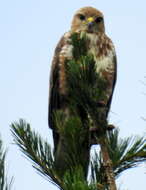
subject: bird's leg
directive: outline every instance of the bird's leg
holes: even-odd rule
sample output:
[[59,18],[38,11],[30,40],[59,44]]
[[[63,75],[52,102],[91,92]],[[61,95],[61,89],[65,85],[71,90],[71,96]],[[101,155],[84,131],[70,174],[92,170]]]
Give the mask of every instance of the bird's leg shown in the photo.
[[60,177],[63,177],[65,173],[68,168],[67,162],[66,159],[66,144],[64,139],[59,133],[59,139],[58,144],[56,148],[56,151],[54,152],[55,162],[54,160],[55,166],[55,167]]
[[107,107],[105,106],[101,106],[97,108],[97,112],[91,117],[92,119],[92,125],[90,125],[89,131],[96,131],[100,130],[101,126],[102,124],[102,126],[105,125],[103,126],[107,125]]
[[106,129],[108,125],[107,122],[107,107],[102,104],[103,105],[97,108],[97,112],[93,118],[92,117],[93,123],[93,125],[90,125],[89,131],[90,135],[90,145],[97,144],[99,144],[98,139],[98,134],[105,133],[107,129]]

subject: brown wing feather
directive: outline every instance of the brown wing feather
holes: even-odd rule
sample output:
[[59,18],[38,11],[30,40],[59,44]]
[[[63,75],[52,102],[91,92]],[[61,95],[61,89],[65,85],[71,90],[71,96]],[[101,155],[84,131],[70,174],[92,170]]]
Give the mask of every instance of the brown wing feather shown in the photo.
[[107,104],[107,116],[110,109],[112,99],[115,86],[117,77],[117,61],[116,54],[113,59],[114,69],[114,71],[112,77],[112,87],[111,85],[112,91],[111,96],[110,96],[108,101]]
[[52,116],[53,118],[53,112],[58,109],[60,108],[60,102],[59,85],[59,55],[62,48],[65,42],[65,40],[64,35],[59,42],[55,50],[54,58],[53,59],[51,68],[50,77],[50,81],[49,94],[49,98],[48,115],[48,119],[49,127],[53,129],[54,127],[53,120]]

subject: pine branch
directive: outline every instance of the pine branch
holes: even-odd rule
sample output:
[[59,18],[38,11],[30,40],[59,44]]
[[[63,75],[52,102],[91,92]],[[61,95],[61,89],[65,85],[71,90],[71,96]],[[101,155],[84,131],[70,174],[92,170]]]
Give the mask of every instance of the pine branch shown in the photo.
[[66,190],[100,190],[99,188],[97,189],[97,186],[94,184],[87,184],[89,183],[85,180],[84,175],[84,173],[82,169],[83,168],[78,167],[76,168],[75,169],[75,170],[71,172],[67,172],[64,177],[64,182],[63,189]]
[[19,146],[20,149],[32,162],[33,167],[42,175],[47,178],[50,182],[59,187],[61,182],[61,181],[54,167],[54,163],[53,154],[52,156],[50,145],[39,136],[36,132],[32,131],[29,124],[24,121],[25,120],[20,119],[19,122],[14,122],[16,123],[11,124],[11,128],[15,143]]
[[[133,137],[125,138],[123,139],[119,138],[119,131],[120,130],[116,129],[113,131],[107,132],[107,138],[108,148],[109,154],[113,164],[113,169],[115,176],[115,178],[118,178],[122,172],[135,167],[138,167],[138,165],[146,161],[146,144],[145,137]],[[95,156],[91,163],[91,181],[96,182],[97,179],[104,187],[105,188],[107,188],[104,183],[104,175],[100,175],[100,174],[104,174],[103,169],[103,162],[102,155],[95,154]]]
[[[32,161],[33,166],[40,174],[44,176],[52,183],[58,187],[63,190],[96,190],[95,185],[89,185],[85,179],[84,174],[82,167],[78,164],[74,167],[71,166],[69,170],[65,172],[65,174],[63,178],[59,176],[54,164],[54,160],[51,151],[50,147],[47,142],[43,141],[41,137],[35,132],[31,130],[30,125],[23,120],[21,119],[18,123],[16,122],[11,125],[11,128],[15,143],[19,146],[20,150]],[[65,134],[70,134],[69,138],[75,138],[73,137],[77,132],[74,128],[72,132],[72,135],[70,132],[66,131],[62,131],[62,134],[67,135]],[[77,122],[74,117],[72,121],[71,119],[68,124],[70,127],[70,123],[72,126],[72,122],[74,119],[74,121],[80,125],[80,122],[77,118]],[[73,152],[72,152],[71,156],[75,153]],[[74,157],[71,157],[73,160],[74,161]]]
[[146,144],[145,137],[136,137],[138,136],[121,139],[119,137],[119,130],[114,130],[113,132],[109,132],[108,135],[108,141],[110,158],[112,159],[113,163],[114,172],[117,177],[124,171],[131,168],[137,167],[137,166],[145,161],[146,161]]
[[5,158],[6,160],[6,151],[3,150],[3,146],[1,138],[0,141],[0,190],[10,190],[12,187],[13,179],[12,177],[10,181],[9,182],[7,178],[5,164],[6,166]]
[[[71,169],[71,170],[78,166],[80,167],[83,166],[83,168],[87,166],[88,162],[88,158],[86,156],[86,159],[83,159],[85,155],[84,149],[88,150],[89,153],[88,135],[88,131],[82,123],[81,120],[74,111],[73,109],[72,111],[73,115],[68,118],[66,118],[66,114],[64,112],[60,111],[56,112],[55,115],[55,122],[58,129],[58,131],[62,139],[66,139],[65,140],[64,144],[68,145],[64,147],[65,151],[64,154],[64,158],[67,165],[68,170]],[[86,138],[86,142],[85,140]]]
[[[116,190],[115,178],[114,177],[112,162],[109,155],[107,146],[107,138],[106,134],[107,124],[107,108],[105,107],[100,107],[98,103],[102,100],[104,100],[106,96],[105,93],[106,87],[106,83],[104,80],[96,70],[96,66],[95,61],[93,55],[87,54],[87,51],[86,53],[80,54],[80,56],[70,61],[67,61],[66,66],[68,86],[69,102],[71,99],[71,105],[74,104],[74,107],[81,107],[90,119],[88,120],[92,120],[93,126],[95,128],[96,128],[97,133],[94,133],[95,139],[96,137],[101,148],[101,152],[103,160],[103,166],[104,170],[103,171],[106,177],[105,178],[105,184],[107,184],[110,190]],[[77,36],[81,34],[76,34],[72,40],[74,45],[74,50],[79,49],[78,51],[84,47],[86,47],[86,43],[88,43],[85,34],[82,38],[82,36]],[[85,42],[84,46],[82,42]],[[77,41],[81,41],[80,43]]]
[[101,151],[98,155],[96,151],[94,157],[91,161],[91,183],[93,184],[97,184],[98,188],[99,186],[101,190],[107,190],[108,188],[107,184],[105,182],[105,176],[104,172],[103,161],[101,153]]
[[98,120],[99,123],[99,114],[101,111],[98,104],[99,101],[104,99],[106,95],[105,94],[106,84],[104,79],[102,79],[96,71],[96,67],[95,62],[92,55],[88,55],[84,56],[80,55],[80,58],[77,60],[72,60],[67,62],[66,65],[66,71],[68,90],[68,101],[71,105],[78,106],[82,107],[85,112],[86,112],[91,116],[92,120]]

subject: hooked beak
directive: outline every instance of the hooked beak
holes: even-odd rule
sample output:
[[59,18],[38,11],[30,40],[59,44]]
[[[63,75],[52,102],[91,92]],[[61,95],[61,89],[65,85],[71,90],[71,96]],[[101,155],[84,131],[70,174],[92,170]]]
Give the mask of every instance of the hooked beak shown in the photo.
[[91,27],[95,24],[93,22],[89,22],[88,24],[88,28],[93,28]]

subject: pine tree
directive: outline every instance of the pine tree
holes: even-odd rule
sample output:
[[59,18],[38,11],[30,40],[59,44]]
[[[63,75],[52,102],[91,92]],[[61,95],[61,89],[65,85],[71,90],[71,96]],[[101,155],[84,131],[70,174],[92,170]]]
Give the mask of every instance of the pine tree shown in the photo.
[[[96,72],[96,68],[93,56],[87,53],[85,42],[87,36],[83,35],[81,38],[76,34],[72,34],[72,42],[75,48],[73,49],[74,59],[66,61],[66,69],[68,96],[69,108],[71,113],[69,117],[66,117],[65,113],[58,111],[54,114],[55,122],[59,132],[62,136],[62,140],[60,144],[60,159],[63,155],[65,163],[65,170],[61,171],[57,166],[56,162],[50,146],[47,141],[45,141],[35,132],[31,130],[30,124],[21,119],[20,121],[12,124],[11,127],[15,142],[20,148],[23,153],[32,161],[33,167],[51,182],[62,190],[116,190],[115,179],[120,176],[121,173],[130,168],[136,167],[140,163],[146,160],[146,143],[144,137],[139,137],[123,139],[119,139],[119,133],[117,129],[108,131],[107,110],[103,107],[98,107],[97,100],[105,96],[104,91],[106,87],[106,83]],[[89,182],[87,179],[88,166],[90,146],[94,143],[90,141],[94,139],[100,147],[100,151],[91,162],[91,176]],[[96,132],[90,132],[91,128],[96,128]],[[82,113],[87,116],[86,118],[82,118]],[[83,112],[79,114],[79,108]]]

